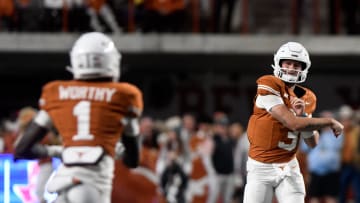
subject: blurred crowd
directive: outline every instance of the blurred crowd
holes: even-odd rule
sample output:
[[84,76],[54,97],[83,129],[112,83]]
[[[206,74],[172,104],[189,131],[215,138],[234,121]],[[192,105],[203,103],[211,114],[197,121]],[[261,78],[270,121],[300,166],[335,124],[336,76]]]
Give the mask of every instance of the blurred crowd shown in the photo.
[[[0,30],[12,32],[83,32],[94,31],[118,34],[124,32],[169,32],[173,33],[180,32],[229,33],[256,33],[264,31],[260,26],[267,26],[283,35],[283,27],[292,27],[290,32],[297,35],[304,29],[312,29],[314,34],[319,34],[321,27],[325,30],[321,32],[325,34],[360,34],[359,1],[355,0],[341,1],[337,0],[321,1],[300,0],[283,2],[275,1],[256,0],[252,1],[241,0],[0,0]],[[261,5],[262,3],[267,9],[262,9]]]
[[[244,124],[230,120],[225,112],[218,111],[209,116],[192,113],[186,113],[159,120],[149,115],[143,115],[140,121],[141,153],[140,166],[135,169],[128,169],[120,160],[116,161],[115,177],[112,197],[113,202],[154,203],[235,203],[242,202],[243,189],[246,182],[246,167],[247,153],[249,145]],[[360,202],[360,111],[354,109],[347,105],[343,105],[337,109],[319,112],[321,117],[333,117],[339,119],[345,127],[343,135],[336,138],[331,131],[324,129],[320,132],[319,143],[315,149],[307,149],[306,145],[300,144],[298,156],[304,176],[307,189],[307,202],[312,203],[322,202],[327,203],[333,203]],[[38,110],[31,107],[25,107],[16,112],[13,118],[4,119],[1,126],[0,152],[12,154],[14,144]],[[51,163],[51,159],[38,160],[41,171],[37,184],[37,194],[43,203],[44,184],[54,169]],[[51,145],[62,143],[55,129],[42,140]]]
[[123,32],[184,32],[191,31],[191,20],[188,18],[192,15],[189,6],[190,2],[186,0],[94,0],[0,0],[0,25],[2,31],[37,32],[85,32],[94,31],[112,33],[117,34]]

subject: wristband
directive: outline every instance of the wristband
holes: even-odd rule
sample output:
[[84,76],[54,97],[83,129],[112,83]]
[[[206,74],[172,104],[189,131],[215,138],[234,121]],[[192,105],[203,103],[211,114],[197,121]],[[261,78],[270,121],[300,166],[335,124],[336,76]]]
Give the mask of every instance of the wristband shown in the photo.
[[308,114],[304,112],[304,113],[299,116],[301,117],[308,117]]
[[302,138],[306,139],[310,138],[314,136],[314,133],[311,131],[302,131],[301,134]]

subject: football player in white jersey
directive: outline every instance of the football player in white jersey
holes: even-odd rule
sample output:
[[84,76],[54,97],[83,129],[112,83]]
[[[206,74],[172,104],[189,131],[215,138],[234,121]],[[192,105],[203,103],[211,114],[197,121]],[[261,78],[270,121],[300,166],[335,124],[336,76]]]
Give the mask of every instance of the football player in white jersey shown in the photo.
[[298,162],[295,155],[299,145],[299,138],[304,138],[306,143],[312,147],[316,147],[316,140],[313,134],[313,130],[318,130],[325,127],[332,127],[335,136],[341,135],[344,126],[332,118],[311,118],[311,115],[315,109],[316,103],[316,95],[309,89],[298,85],[306,80],[308,71],[311,65],[309,55],[306,49],[300,44],[296,42],[288,42],[281,46],[274,56],[273,75],[267,75],[260,77],[257,81],[257,92],[254,104],[253,113],[250,117],[247,130],[248,138],[250,143],[249,156],[247,163],[247,183],[245,187],[244,199],[244,203],[271,203],[274,195],[275,195],[279,203],[303,203],[305,196],[305,186]]
[[[98,32],[84,33],[76,41],[70,53],[71,65],[68,69],[72,72],[74,79],[65,81],[53,81],[46,84],[43,88],[39,104],[40,110],[30,125],[17,142],[15,153],[15,159],[29,159],[56,156],[61,156],[62,163],[47,184],[47,190],[59,194],[56,203],[111,203],[112,184],[114,173],[114,160],[116,156],[116,148],[120,142],[125,146],[125,151],[122,157],[125,164],[130,167],[137,167],[139,160],[139,150],[138,141],[139,127],[138,120],[143,109],[142,93],[138,88],[131,84],[117,81],[120,75],[120,62],[121,56],[114,43],[108,36]],[[51,147],[38,143],[52,126],[57,129],[62,139],[62,147]]]

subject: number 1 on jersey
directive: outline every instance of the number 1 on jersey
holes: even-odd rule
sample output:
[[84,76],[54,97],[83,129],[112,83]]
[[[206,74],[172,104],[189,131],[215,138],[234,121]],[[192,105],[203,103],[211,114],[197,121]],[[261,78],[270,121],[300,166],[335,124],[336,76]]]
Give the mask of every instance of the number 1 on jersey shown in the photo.
[[94,136],[90,134],[90,111],[91,103],[88,101],[79,101],[81,102],[77,103],[73,109],[73,115],[77,117],[77,133],[73,138],[73,140],[91,140],[95,137]]

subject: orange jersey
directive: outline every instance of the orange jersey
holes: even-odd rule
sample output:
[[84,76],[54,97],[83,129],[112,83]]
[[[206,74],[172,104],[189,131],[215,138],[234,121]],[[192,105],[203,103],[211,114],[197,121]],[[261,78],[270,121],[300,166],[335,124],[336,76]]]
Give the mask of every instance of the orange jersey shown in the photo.
[[111,156],[115,155],[115,144],[119,139],[123,131],[123,127],[120,120],[125,117],[138,117],[141,113],[143,109],[142,92],[136,87],[127,83],[103,82],[96,82],[72,80],[70,81],[56,81],[46,84],[43,88],[41,97],[39,103],[41,109],[46,111],[51,118],[54,125],[62,137],[62,142],[64,147],[73,146],[100,146],[104,148],[105,152]]
[[97,12],[99,12],[101,8],[105,3],[106,5],[106,0],[88,0],[86,1],[88,5],[88,6],[92,8]]
[[145,5],[145,8],[150,10],[154,10],[159,12],[163,14],[168,14],[176,11],[185,9],[186,5],[184,0],[146,0],[144,1]]
[[[193,160],[192,161],[193,168],[191,173],[190,175],[191,179],[196,179],[194,180],[200,179],[206,176],[207,176],[207,172],[202,160],[202,157],[200,156],[194,156]],[[205,138],[202,138],[195,135],[192,135],[189,142],[192,153],[197,154],[198,147],[202,145],[203,142],[205,142]]]
[[[201,180],[207,177],[208,177],[208,171],[204,162],[204,157],[201,155],[199,155],[198,148],[203,146],[203,145],[206,141],[207,138],[203,137],[200,137],[196,135],[192,135],[189,142],[192,155],[192,169],[190,175],[189,174],[191,184],[196,186],[194,187],[203,187],[199,189],[203,191],[197,194],[192,194],[191,197],[192,197],[190,201],[192,203],[202,203],[207,202],[207,201],[209,194],[209,186],[207,182],[206,184],[199,186],[201,185],[196,185],[197,183],[203,181]],[[192,190],[192,187],[188,189]]]
[[300,98],[305,101],[305,111],[308,115],[312,115],[315,111],[316,109],[316,105],[317,99],[315,94],[309,89],[304,87],[300,87],[302,88],[306,91],[304,95]]
[[[249,156],[253,159],[261,162],[270,163],[277,163],[288,162],[295,156],[299,143],[299,132],[294,132],[288,129],[277,120],[271,116],[271,114],[267,112],[265,108],[260,108],[254,104],[253,112],[248,123],[248,136],[250,143]],[[276,77],[271,75],[267,75],[259,78],[257,81],[258,86],[257,91],[257,95],[275,95],[281,97],[284,103],[289,109],[291,108],[290,97],[295,95],[293,91],[288,87],[287,87],[283,81]],[[306,108],[306,113],[310,114],[315,110],[316,104],[316,98],[314,93],[308,89],[298,86],[305,91],[301,98],[305,100]]]
[[153,180],[158,178],[156,174],[156,165],[159,154],[158,150],[143,146],[141,149],[141,153],[139,167],[146,171],[145,173],[137,172],[128,168],[119,160],[114,163],[116,164],[115,171],[115,175],[113,183],[112,202],[121,203],[155,203],[164,202],[163,197],[159,192],[158,183]]
[[9,17],[13,17],[13,16],[15,12],[15,8],[14,1],[10,0],[0,0],[0,17],[4,16]]

